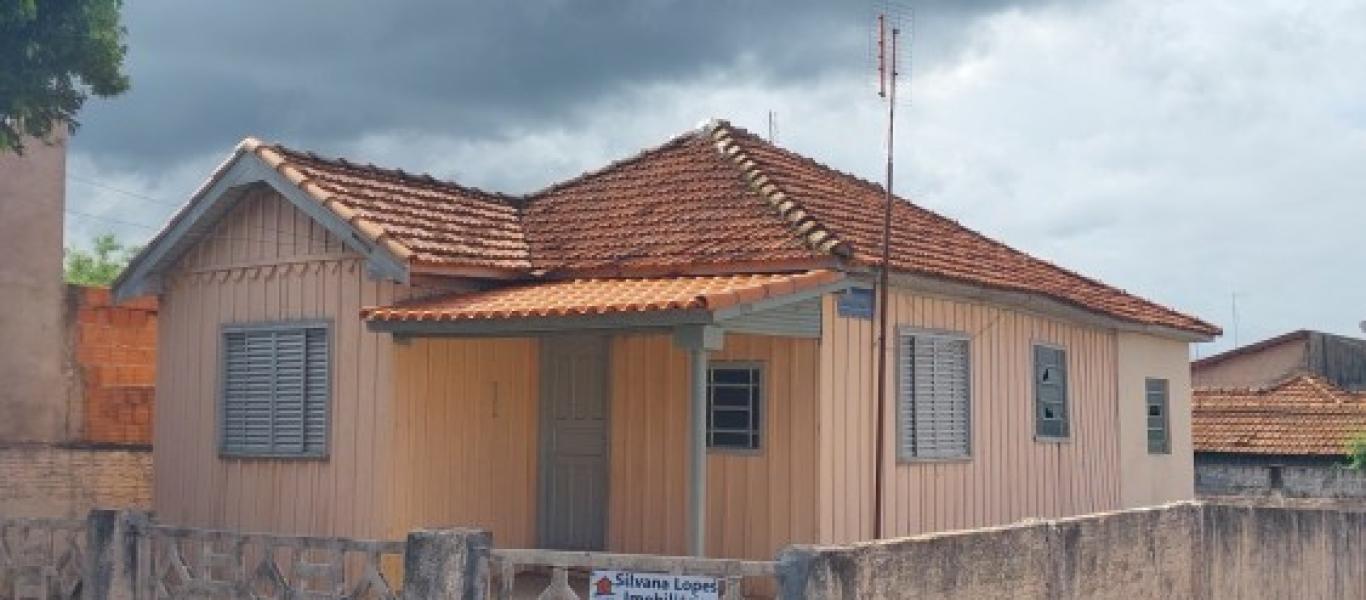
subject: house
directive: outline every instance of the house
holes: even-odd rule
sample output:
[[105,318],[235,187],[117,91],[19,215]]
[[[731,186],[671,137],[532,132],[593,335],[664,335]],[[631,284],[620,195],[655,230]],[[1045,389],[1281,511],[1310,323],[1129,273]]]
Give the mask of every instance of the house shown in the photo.
[[1350,390],[1366,389],[1366,340],[1310,330],[1298,330],[1197,360],[1192,363],[1192,378],[1194,387],[1232,387],[1257,388],[1271,386],[1297,373],[1314,373],[1337,387]]
[[788,543],[852,541],[1100,511],[1194,497],[1189,418],[1188,344],[1218,335],[1217,327],[1007,247],[907,201],[895,202],[891,263],[888,395],[881,448],[876,446],[876,343],[872,285],[881,236],[884,189],[780,148],[724,121],[714,121],[639,154],[525,196],[511,196],[245,139],[140,254],[115,287],[118,296],[160,295],[155,511],[162,520],[184,525],[389,538],[418,526],[462,524],[490,528],[499,546],[600,549],[622,552],[768,557]]
[[1352,437],[1366,432],[1366,393],[1344,391],[1320,375],[1299,373],[1270,386],[1258,388],[1197,388],[1194,392],[1193,418],[1197,492],[1204,496],[1277,496],[1297,498],[1366,498],[1366,473],[1345,469],[1348,442]]

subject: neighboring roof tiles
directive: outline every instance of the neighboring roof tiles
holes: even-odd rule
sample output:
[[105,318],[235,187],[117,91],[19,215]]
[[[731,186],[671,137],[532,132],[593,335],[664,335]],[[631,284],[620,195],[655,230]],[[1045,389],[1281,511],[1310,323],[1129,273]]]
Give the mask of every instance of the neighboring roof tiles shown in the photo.
[[536,317],[565,317],[688,310],[704,310],[713,311],[787,295],[837,282],[844,276],[834,271],[816,270],[801,273],[611,279],[579,279],[510,286],[496,289],[407,302],[392,306],[364,308],[361,315],[369,321],[437,321],[482,320]]
[[525,270],[530,267],[528,252],[515,205],[510,198],[420,175],[356,164],[340,159],[327,159],[283,147],[253,141],[247,147],[309,195],[348,221],[372,241],[385,244],[398,256],[424,265],[477,267],[494,269]]
[[[1136,322],[1211,335],[1221,333],[1218,327],[1018,251],[900,198],[894,203],[891,262],[893,269],[1014,291],[1040,293],[1082,308]],[[811,220],[831,238],[849,246],[856,261],[868,265],[879,264],[885,195],[883,187],[841,172],[771,144],[742,129],[721,122],[711,133],[718,149],[734,159],[753,178],[762,177],[762,183],[786,205],[786,212]]]
[[1195,452],[1290,456],[1295,455],[1324,456],[1342,456],[1351,437],[1366,431],[1366,394],[1346,392],[1315,375],[1297,375],[1269,388],[1261,389],[1195,389],[1193,395],[1193,435]]

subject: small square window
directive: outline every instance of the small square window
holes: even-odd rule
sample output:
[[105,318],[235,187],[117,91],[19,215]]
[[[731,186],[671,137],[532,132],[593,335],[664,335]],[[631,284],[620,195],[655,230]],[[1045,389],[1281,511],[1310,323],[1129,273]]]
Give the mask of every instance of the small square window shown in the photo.
[[711,365],[708,370],[708,406],[707,439],[709,448],[736,450],[756,450],[760,448],[762,427],[761,416],[763,385],[763,371],[759,365],[750,363],[728,363],[722,362]]
[[222,330],[221,397],[219,420],[220,453],[224,456],[243,457],[324,457],[327,453],[330,401],[331,355],[329,328],[325,322],[227,326]]

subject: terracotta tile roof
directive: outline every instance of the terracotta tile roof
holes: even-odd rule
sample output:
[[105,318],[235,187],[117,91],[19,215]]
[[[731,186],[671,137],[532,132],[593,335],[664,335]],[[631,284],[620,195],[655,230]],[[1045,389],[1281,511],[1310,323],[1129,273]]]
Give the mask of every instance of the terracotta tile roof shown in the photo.
[[523,216],[534,265],[542,269],[561,272],[759,262],[809,260],[826,255],[807,246],[796,232],[786,226],[705,136],[690,132],[657,147],[607,167],[548,188],[531,196]]
[[476,292],[455,294],[409,302],[387,307],[367,307],[362,312],[363,318],[373,321],[439,321],[600,315],[701,309],[711,311],[786,295],[837,282],[844,276],[836,271],[817,270],[799,273],[607,279],[600,278],[578,279],[517,285]]
[[[746,271],[765,272],[875,265],[878,259],[883,188],[777,147],[720,120],[630,158],[521,198],[494,194],[426,177],[320,157],[250,140],[245,145],[314,198],[356,226],[365,235],[411,264],[495,269],[514,277],[637,277]],[[1215,326],[1015,250],[904,200],[895,203],[892,266],[899,271],[1005,290],[1044,295],[1064,303],[1129,322],[1209,335],[1221,333]]]
[[1353,435],[1366,431],[1366,394],[1346,392],[1317,376],[1301,374],[1264,389],[1195,389],[1193,395],[1193,435],[1195,451],[1244,454],[1337,456],[1344,455],[1346,445]]
[[[1104,313],[1130,321],[1211,335],[1222,333],[1218,327],[1013,249],[904,199],[894,203],[891,263],[894,269],[1008,290],[1039,293],[1082,308]],[[789,213],[816,220],[839,243],[848,245],[856,262],[874,266],[880,261],[881,231],[885,192],[882,186],[849,175],[773,145],[748,132],[724,124],[711,133],[718,147],[745,164],[790,205]]]
[[530,266],[527,245],[519,219],[516,199],[420,175],[333,159],[250,140],[247,147],[315,199],[354,225],[372,241],[383,243],[398,256],[420,264],[447,266],[466,266],[526,271]]

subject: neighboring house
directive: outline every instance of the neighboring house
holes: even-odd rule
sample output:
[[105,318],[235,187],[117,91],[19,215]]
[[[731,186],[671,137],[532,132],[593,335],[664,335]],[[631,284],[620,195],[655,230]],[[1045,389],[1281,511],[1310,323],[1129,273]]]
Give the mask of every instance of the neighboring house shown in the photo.
[[6,341],[0,360],[0,517],[80,517],[95,507],[147,506],[150,502],[151,474],[150,432],[155,335],[155,299],[111,307],[107,290],[64,285],[62,236],[65,198],[66,139],[61,126],[53,143],[27,139],[25,155],[0,152],[0,270],[0,294],[7,306],[0,314],[0,337]]
[[1207,496],[1278,496],[1305,498],[1366,498],[1366,473],[1347,469],[1347,443],[1355,435],[1366,432],[1366,393],[1344,391],[1318,375],[1298,374],[1264,388],[1203,388],[1194,391],[1194,429],[1197,493]]
[[1192,382],[1195,387],[1264,387],[1280,382],[1292,374],[1303,373],[1315,373],[1337,387],[1350,390],[1366,389],[1366,340],[1308,330],[1299,330],[1194,361],[1192,365]]
[[[764,558],[793,542],[844,542],[1145,505],[1193,497],[1188,345],[1219,334],[1217,327],[1006,247],[910,202],[896,201],[892,239],[891,315],[883,496],[875,497],[875,333],[871,289],[881,236],[882,188],[772,145],[719,120],[631,157],[526,196],[510,196],[246,139],[135,260],[116,287],[118,296],[161,295],[155,511],[165,521],[196,526],[387,537],[427,524],[490,527],[499,545]],[[884,530],[873,529],[880,504]]]

